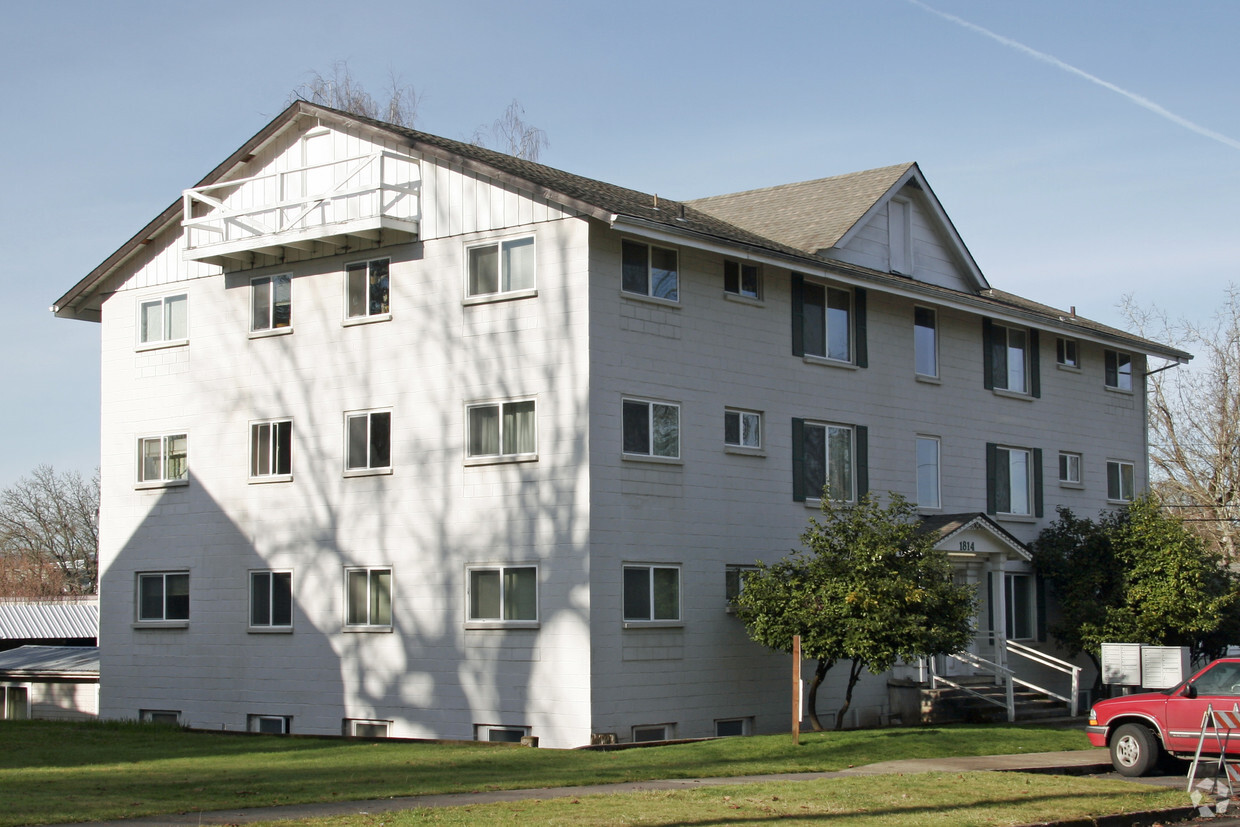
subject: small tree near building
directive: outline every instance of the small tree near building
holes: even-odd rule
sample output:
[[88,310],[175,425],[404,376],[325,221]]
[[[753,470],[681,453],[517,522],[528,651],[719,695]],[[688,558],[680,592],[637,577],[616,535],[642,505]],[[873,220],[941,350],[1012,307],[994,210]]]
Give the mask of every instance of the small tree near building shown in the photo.
[[900,495],[890,492],[886,508],[868,493],[854,505],[822,499],[822,519],[812,519],[802,538],[804,548],[773,564],[760,564],[746,579],[737,601],[737,611],[752,639],[774,650],[791,652],[793,635],[801,635],[802,654],[817,661],[808,696],[809,720],[814,730],[822,730],[817,711],[817,692],[830,669],[841,660],[851,661],[844,700],[836,714],[835,728],[840,730],[862,672],[883,673],[898,662],[964,650],[971,640],[975,601],[973,588],[953,583],[951,566],[945,554],[934,549],[935,537],[920,531],[916,508]]

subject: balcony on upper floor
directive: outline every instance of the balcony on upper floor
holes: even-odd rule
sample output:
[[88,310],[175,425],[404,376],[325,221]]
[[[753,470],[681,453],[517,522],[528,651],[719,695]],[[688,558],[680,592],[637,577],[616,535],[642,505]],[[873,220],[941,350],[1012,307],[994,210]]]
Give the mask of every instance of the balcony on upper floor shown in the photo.
[[293,260],[333,255],[351,250],[410,241],[417,237],[420,217],[420,169],[416,159],[386,150],[349,158],[205,185],[183,191],[184,258],[218,265],[229,271],[278,264]]

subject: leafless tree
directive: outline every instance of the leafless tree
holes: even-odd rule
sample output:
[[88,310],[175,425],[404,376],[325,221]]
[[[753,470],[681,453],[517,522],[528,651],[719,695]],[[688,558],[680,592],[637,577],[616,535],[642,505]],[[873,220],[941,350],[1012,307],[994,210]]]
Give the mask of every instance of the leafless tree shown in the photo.
[[1192,365],[1151,373],[1148,379],[1149,432],[1152,486],[1166,507],[1172,508],[1216,552],[1232,565],[1240,561],[1240,367],[1240,293],[1234,284],[1226,289],[1225,300],[1207,322],[1171,321],[1163,311],[1138,308],[1128,297],[1122,305],[1128,320],[1144,335],[1171,343],[1195,355]]
[[549,141],[544,130],[525,123],[525,110],[515,98],[506,109],[501,117],[496,119],[489,127],[481,126],[476,129],[471,140],[475,145],[482,146],[532,161],[537,161],[543,149],[549,147]]
[[43,465],[0,493],[0,587],[13,589],[16,596],[49,596],[53,594],[91,594],[96,592],[98,579],[98,521],[100,487],[98,471],[88,480],[75,471],[57,472],[49,465]]
[[308,81],[292,91],[290,100],[302,99],[314,103],[393,124],[412,128],[415,123],[420,96],[412,86],[405,84],[394,74],[389,74],[389,85],[385,102],[376,101],[352,75],[350,67],[346,61],[336,61],[332,65],[329,73],[312,72]]

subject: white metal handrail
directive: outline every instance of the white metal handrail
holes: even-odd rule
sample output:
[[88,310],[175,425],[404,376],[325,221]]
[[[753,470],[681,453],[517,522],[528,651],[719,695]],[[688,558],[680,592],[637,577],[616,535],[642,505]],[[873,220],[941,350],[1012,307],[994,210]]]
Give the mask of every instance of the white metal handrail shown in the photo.
[[1016,683],[1056,699],[1068,703],[1072,718],[1078,714],[1080,675],[1082,668],[1015,641],[1005,639],[1005,645],[1009,655],[1017,655],[1038,664],[1069,675],[1071,684],[1069,697],[1067,697],[1022,679],[1013,678]]
[[1013,685],[1014,674],[1011,669],[983,658],[970,652],[962,652],[944,656],[947,658],[954,659],[964,664],[991,674],[996,678],[996,682],[1002,681],[1005,689],[1005,696],[1002,702],[950,679],[937,674],[934,657],[929,659],[932,689],[941,683],[987,702],[1005,709],[1009,723],[1015,721],[1015,705]]

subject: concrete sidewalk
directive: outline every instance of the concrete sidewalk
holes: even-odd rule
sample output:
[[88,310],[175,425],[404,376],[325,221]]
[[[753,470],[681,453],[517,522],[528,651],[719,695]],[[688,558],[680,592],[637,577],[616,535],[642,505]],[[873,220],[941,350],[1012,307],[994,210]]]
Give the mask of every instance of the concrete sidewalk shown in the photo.
[[[1079,775],[1110,771],[1109,751],[1103,749],[1074,751],[933,759],[914,759],[891,761],[830,772],[656,780],[583,786],[495,791],[307,804],[162,815],[104,822],[91,822],[98,827],[137,827],[142,824],[163,827],[196,827],[200,825],[232,825],[284,819],[300,819],[365,813],[372,814],[411,809],[475,805],[502,802],[638,792],[692,789],[714,786],[776,781],[792,782],[838,777],[935,772],[1015,771]],[[1138,814],[1130,814],[1124,824],[1153,824],[1158,818],[1141,821]],[[1174,821],[1176,813],[1168,812],[1148,815]]]

